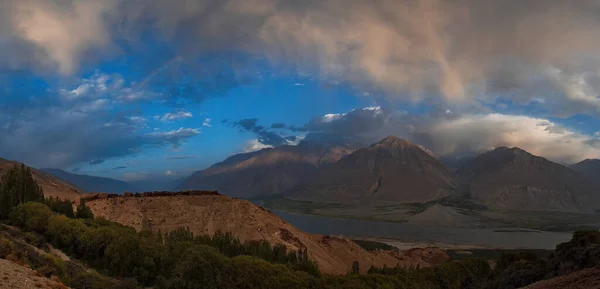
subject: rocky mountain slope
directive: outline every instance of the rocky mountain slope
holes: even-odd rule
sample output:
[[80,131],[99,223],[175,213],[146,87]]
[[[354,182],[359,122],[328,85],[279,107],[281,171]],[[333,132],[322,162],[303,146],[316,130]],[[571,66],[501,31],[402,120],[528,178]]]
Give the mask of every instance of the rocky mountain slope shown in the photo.
[[[79,197],[82,191],[74,185],[65,181],[59,179],[49,174],[39,170],[32,168],[31,169],[34,178],[42,188],[45,196],[50,197],[58,197],[62,199],[69,199],[73,201]],[[0,158],[0,175],[2,175],[16,165],[21,165],[16,162],[3,159]]]
[[286,197],[291,199],[338,203],[375,202],[386,203],[414,203],[430,201],[449,194],[455,185],[453,174],[437,160],[417,146],[399,138],[390,136],[369,147],[358,150],[334,163],[324,166],[312,177],[290,191]]
[[575,171],[541,157],[535,156],[519,148],[499,147],[492,151],[482,154],[464,166],[457,172],[460,182],[473,199],[489,207],[516,210],[538,210],[580,212],[591,212],[595,207],[598,199],[595,195],[600,187]]
[[8,260],[0,259],[0,289],[28,289],[32,288],[49,289],[68,289],[68,287],[56,280],[52,280],[43,276],[37,272]]
[[247,201],[220,195],[175,195],[177,196],[125,197],[90,199],[87,203],[96,217],[102,217],[140,230],[145,229],[166,232],[182,227],[186,227],[196,234],[213,234],[218,231],[231,233],[234,237],[244,240],[266,240],[273,244],[282,244],[292,250],[306,249],[310,259],[316,262],[322,272],[333,274],[345,274],[351,270],[353,261],[359,261],[360,269],[364,272],[372,265],[379,267],[385,266],[392,267],[397,265],[426,267],[447,261],[448,257],[444,252],[436,248],[416,249],[403,252],[381,251],[370,252],[363,249],[350,240],[343,238],[310,234],[301,231],[272,213]]
[[135,186],[123,181],[107,178],[87,175],[73,174],[59,169],[43,168],[40,170],[53,176],[70,183],[88,192],[99,192],[114,193],[135,192],[136,190]]
[[599,179],[600,177],[600,159],[587,159],[581,162],[574,164],[569,167],[574,170],[582,173],[585,174],[590,177],[593,178]]
[[353,150],[349,147],[340,145],[332,146],[324,146],[303,142],[296,146],[283,146],[265,149],[255,152],[235,155],[202,171],[196,172],[186,179],[177,189],[182,190],[196,189],[211,190],[217,190],[230,196],[249,199],[281,194],[285,191],[301,182],[316,171],[319,166],[336,161]]

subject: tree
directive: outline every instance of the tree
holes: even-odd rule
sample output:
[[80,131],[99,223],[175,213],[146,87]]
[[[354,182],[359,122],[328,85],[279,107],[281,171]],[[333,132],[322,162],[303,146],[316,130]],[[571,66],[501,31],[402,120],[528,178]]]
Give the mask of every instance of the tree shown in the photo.
[[82,199],[81,198],[80,203],[77,208],[76,217],[76,218],[81,219],[93,219],[94,217],[93,213],[90,208],[85,205],[85,201]]
[[0,217],[7,218],[13,208],[20,204],[23,204],[31,201],[38,202],[44,202],[44,197],[42,189],[33,178],[30,168],[22,164],[20,166],[16,165],[2,176],[0,180]]
[[355,260],[352,265],[352,269],[351,274],[358,274],[360,273],[359,262]]
[[74,218],[75,216],[72,204],[70,200],[62,200],[57,197],[56,198],[50,197],[46,199],[46,205],[53,211],[57,213],[62,214],[70,218]]

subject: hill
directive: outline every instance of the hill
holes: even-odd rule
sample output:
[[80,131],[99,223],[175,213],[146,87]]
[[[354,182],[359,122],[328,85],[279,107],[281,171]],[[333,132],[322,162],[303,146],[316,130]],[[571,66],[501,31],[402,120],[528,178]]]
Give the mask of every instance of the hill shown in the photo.
[[[49,174],[39,170],[32,168],[31,169],[34,178],[37,182],[42,188],[45,196],[48,197],[58,197],[64,199],[74,200],[79,197],[82,192],[81,189],[70,183],[57,178]],[[0,157],[0,175],[2,175],[16,165],[19,165],[20,163],[13,161],[2,159]]]
[[350,271],[354,261],[358,261],[363,272],[372,266],[379,267],[393,267],[397,265],[426,267],[446,261],[448,257],[441,250],[434,248],[420,249],[404,252],[378,251],[368,252],[350,240],[343,238],[310,234],[301,231],[272,213],[250,202],[221,195],[174,195],[106,198],[91,199],[86,202],[96,217],[102,217],[134,228],[139,231],[144,229],[154,231],[169,232],[181,227],[186,227],[195,234],[208,234],[213,235],[217,232],[230,233],[241,241],[265,240],[272,244],[282,244],[292,250],[306,250],[310,259],[314,261],[323,273],[344,274]]
[[323,202],[338,203],[375,202],[384,203],[414,203],[427,202],[448,195],[456,184],[452,173],[437,160],[419,147],[404,140],[391,136],[366,148],[360,149],[342,158],[338,161],[321,167],[315,175],[286,194],[287,198],[298,200],[306,200]]
[[561,165],[531,154],[519,148],[500,147],[480,155],[458,170],[457,175],[462,186],[471,196],[475,200],[489,207],[513,210],[539,210],[577,212],[591,212],[595,207],[597,199],[593,194],[599,187],[579,173]]
[[592,178],[596,178],[596,179],[600,177],[600,159],[587,159],[585,160],[575,164],[571,165],[570,168],[576,171],[583,173]]
[[181,190],[200,189],[217,190],[227,195],[237,197],[249,199],[279,195],[298,184],[313,174],[319,166],[336,161],[352,151],[351,147],[341,145],[325,146],[303,142],[296,146],[281,146],[274,148],[269,148],[254,152],[235,155],[202,171],[196,172],[186,179],[177,189]]
[[84,175],[70,173],[60,169],[42,168],[41,170],[60,179],[70,183],[88,192],[95,192],[118,193],[131,192],[136,191],[136,187],[126,182],[109,178],[93,176],[82,174]]

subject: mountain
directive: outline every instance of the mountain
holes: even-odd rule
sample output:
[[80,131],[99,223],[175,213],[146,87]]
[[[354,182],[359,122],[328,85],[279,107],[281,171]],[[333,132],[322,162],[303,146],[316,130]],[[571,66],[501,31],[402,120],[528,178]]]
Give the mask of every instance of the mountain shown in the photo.
[[404,203],[427,202],[449,194],[455,184],[453,174],[436,159],[417,146],[399,138],[390,136],[366,148],[360,149],[342,158],[338,161],[321,167],[315,175],[286,194],[287,199],[340,203],[374,202],[383,203]]
[[296,146],[285,145],[274,148],[269,148],[254,152],[235,155],[202,171],[196,172],[186,179],[177,189],[182,190],[198,189],[207,190],[216,190],[226,195],[248,199],[278,195],[302,182],[307,177],[315,173],[318,167],[338,160],[343,156],[353,151],[352,146],[340,145],[333,145],[327,146],[302,142]]
[[583,161],[572,165],[569,167],[574,170],[582,173],[585,174],[590,177],[595,178],[600,178],[600,159],[587,159]]
[[[77,199],[83,191],[74,185],[70,183],[63,180],[59,179],[54,176],[39,170],[31,168],[32,174],[37,183],[42,187],[45,196],[50,197],[58,197],[62,199],[69,199],[73,201]],[[0,158],[0,175],[2,175],[16,165],[20,165],[20,163],[13,161],[7,160]]]
[[127,192],[132,192],[136,191],[136,187],[123,181],[107,178],[94,176],[69,173],[63,170],[47,168],[42,168],[41,170],[58,178],[75,185],[80,188],[88,192],[122,193]]
[[374,251],[367,251],[352,241],[344,238],[319,235],[303,232],[272,213],[248,201],[221,195],[208,194],[202,195],[185,195],[173,193],[167,195],[132,197],[121,196],[116,199],[105,197],[90,197],[86,202],[96,217],[100,217],[133,227],[138,231],[146,230],[159,231],[165,233],[184,227],[196,235],[207,234],[212,235],[217,232],[228,233],[243,241],[265,240],[272,244],[282,244],[288,248],[289,252],[301,250],[307,252],[309,258],[315,262],[323,273],[332,274],[345,274],[351,271],[353,262],[359,261],[361,272],[366,272],[371,266],[380,267],[386,266],[390,268],[399,265],[406,267],[412,266],[427,267],[446,262],[449,258],[442,250],[435,248],[415,249],[399,252],[378,250]]
[[589,212],[593,210],[597,199],[593,194],[599,191],[600,186],[590,181],[581,174],[561,165],[531,154],[519,148],[500,147],[480,155],[461,168],[457,173],[460,183],[470,194],[473,199],[489,207],[513,210],[539,210],[577,212]]

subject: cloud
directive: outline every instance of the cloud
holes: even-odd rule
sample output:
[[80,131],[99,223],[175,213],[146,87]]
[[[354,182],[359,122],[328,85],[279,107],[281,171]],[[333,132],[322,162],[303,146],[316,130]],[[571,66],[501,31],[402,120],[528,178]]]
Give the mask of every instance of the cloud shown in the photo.
[[250,132],[256,134],[258,142],[263,145],[268,146],[277,146],[287,144],[293,144],[293,142],[288,140],[282,135],[278,133],[270,131],[264,127],[258,124],[258,118],[253,118],[251,119],[244,119],[237,121],[233,122],[229,122],[229,125],[240,128],[243,132],[244,131]]
[[262,150],[260,149],[271,148],[274,146],[261,143],[258,139],[254,139],[247,142],[244,147],[244,152],[247,153]]
[[164,158],[167,160],[174,160],[189,159],[194,158],[197,156],[189,155],[179,155],[177,156],[168,156]]
[[116,166],[118,167],[113,167],[112,170],[119,170],[127,168],[127,166]]
[[324,117],[315,118],[308,123],[309,132],[305,140],[314,142],[323,140],[344,138],[358,141],[364,144],[372,143],[388,135],[396,135],[423,146],[439,156],[445,156],[468,153],[480,153],[500,146],[519,147],[535,154],[563,163],[572,163],[588,158],[600,158],[600,135],[579,133],[547,119],[525,116],[494,113],[475,114],[435,113],[421,116],[386,110],[372,109],[359,109],[344,113],[334,120]]
[[194,115],[190,112],[184,111],[176,111],[178,112],[170,113],[166,113],[162,116],[158,115],[154,116],[154,119],[159,120],[163,122],[169,122],[173,121],[192,117]]
[[[444,103],[492,102],[496,99],[509,99],[522,104],[543,100],[545,109],[558,115],[584,113],[596,115],[600,114],[600,74],[597,69],[599,65],[600,33],[599,5],[593,1],[534,0],[530,1],[461,0],[455,1],[425,0],[392,1],[388,0],[358,0],[349,4],[344,0],[304,1],[299,6],[295,0],[224,0],[184,1],[177,6],[162,0],[137,2],[118,0],[97,1],[87,0],[74,1],[8,0],[0,4],[1,65],[13,69],[25,67],[45,71],[56,69],[65,76],[98,59],[110,59],[130,53],[138,57],[131,69],[141,68],[146,76],[131,93],[122,96],[124,100],[140,99],[148,89],[171,98],[203,99],[212,94],[220,94],[230,88],[250,82],[256,78],[255,67],[266,60],[273,67],[283,67],[301,74],[317,74],[323,83],[336,82],[349,84],[363,91],[411,100],[431,100]],[[143,35],[151,35],[166,46],[159,53],[145,45]],[[82,86],[70,92],[75,94],[90,88]]]
[[147,139],[151,142],[153,142],[159,145],[171,144],[174,149],[178,149],[182,141],[200,134],[202,132],[198,129],[194,128],[185,128],[181,127],[177,130],[165,131],[157,131],[150,133],[146,134]]
[[205,118],[203,122],[202,126],[207,127],[212,127],[211,120],[210,118]]
[[287,128],[287,125],[284,123],[274,123],[271,125],[271,129],[283,129]]
[[174,171],[168,170],[165,172],[165,176],[171,176],[177,174],[173,172]]
[[88,163],[89,165],[93,165],[100,164],[104,162],[104,160],[99,159],[97,160],[93,160]]

